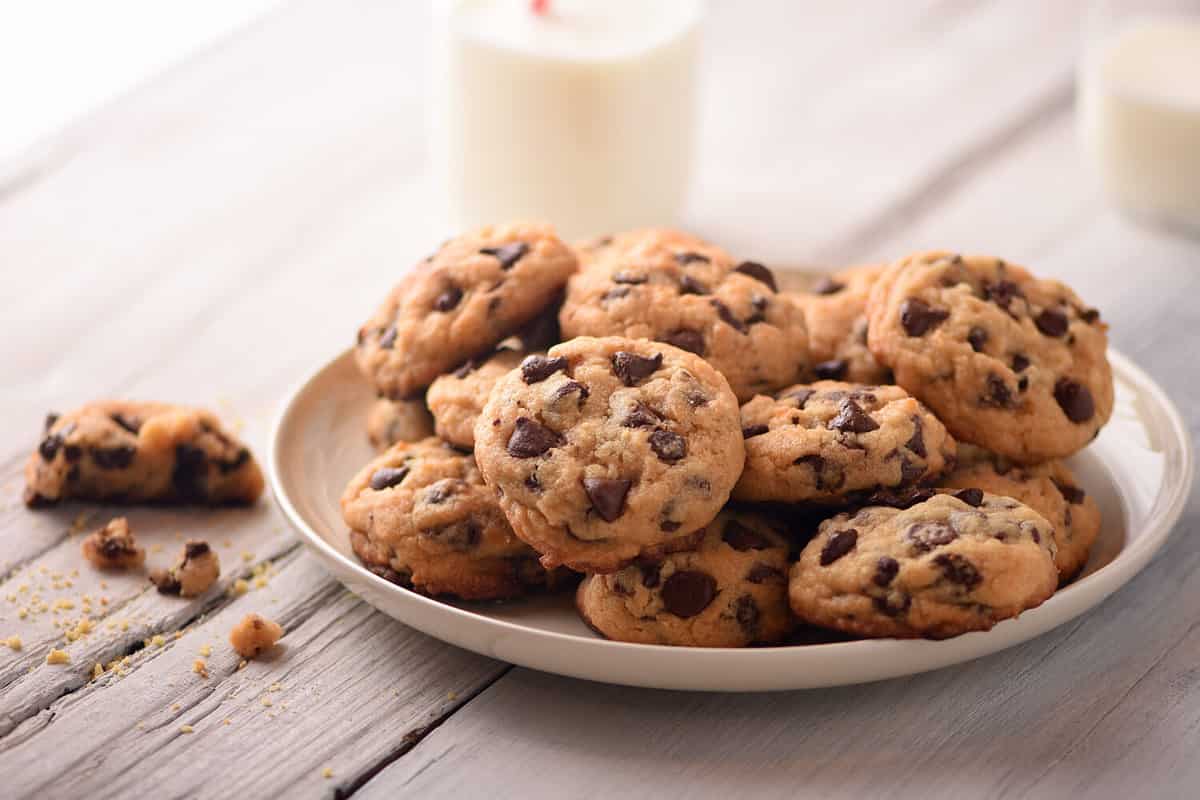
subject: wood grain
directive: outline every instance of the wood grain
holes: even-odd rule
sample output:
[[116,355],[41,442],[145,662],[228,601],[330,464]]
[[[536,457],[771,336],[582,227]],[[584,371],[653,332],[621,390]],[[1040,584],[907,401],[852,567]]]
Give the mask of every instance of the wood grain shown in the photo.
[[[200,535],[219,547],[224,584],[195,602],[156,595],[139,576],[99,576],[81,568],[73,525],[79,513],[114,514],[82,504],[34,515],[19,505],[21,469],[44,413],[107,394],[202,403],[236,422],[261,456],[275,404],[286,389],[345,343],[378,298],[442,233],[431,205],[423,138],[426,4],[301,0],[82,121],[0,171],[0,313],[4,329],[0,408],[0,636],[21,635],[22,651],[0,650],[0,768],[11,796],[118,796],[150,788],[167,796],[379,796],[718,795],[787,796],[1124,796],[1153,787],[1157,796],[1192,796],[1200,707],[1195,690],[1200,549],[1188,536],[1200,522],[1195,496],[1165,553],[1124,590],[1078,621],[1008,652],[928,675],[848,689],[756,697],[654,692],[590,684],[507,668],[412,632],[347,595],[301,552],[268,500],[251,512],[131,511],[154,561],[170,560],[181,536]],[[1109,213],[1077,163],[1070,98],[1081,2],[874,2],[845,7],[774,0],[754,5],[716,2],[707,32],[700,158],[686,223],[739,252],[779,264],[825,265],[884,259],[935,245],[996,254],[1070,280],[1111,322],[1113,340],[1179,398],[1195,435],[1200,414],[1186,402],[1200,386],[1192,349],[1200,311],[1178,300],[1200,290],[1200,246],[1138,229]],[[18,617],[35,585],[77,603],[56,617],[78,619],[84,592],[94,597],[95,632],[67,645],[70,666],[45,665],[46,650],[63,642],[53,613]],[[278,658],[240,670],[224,636],[247,609],[278,618],[289,630]],[[126,676],[89,680],[93,663],[118,658],[157,633],[166,641],[132,652]],[[231,598],[224,588],[260,563],[275,571],[265,587]],[[208,680],[190,671],[202,644],[209,643]]]

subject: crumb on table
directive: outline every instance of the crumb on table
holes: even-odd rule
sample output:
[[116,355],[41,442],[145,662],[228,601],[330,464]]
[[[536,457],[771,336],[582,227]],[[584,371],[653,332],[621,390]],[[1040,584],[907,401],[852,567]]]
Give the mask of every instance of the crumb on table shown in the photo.
[[61,665],[70,663],[70,656],[65,650],[57,649],[51,649],[47,655],[46,659],[46,663],[50,665]]
[[138,545],[126,518],[118,517],[110,520],[107,524],[88,535],[81,544],[82,555],[95,568],[105,570],[115,570],[138,569],[144,564],[146,554],[144,548]]
[[246,659],[254,658],[274,645],[283,636],[283,628],[276,623],[257,614],[247,614],[232,630],[230,634],[230,643],[237,652]]
[[199,540],[188,540],[177,564],[168,570],[155,570],[150,573],[150,579],[156,586],[160,593],[192,597],[203,593],[216,581],[220,573],[219,558],[206,542]]

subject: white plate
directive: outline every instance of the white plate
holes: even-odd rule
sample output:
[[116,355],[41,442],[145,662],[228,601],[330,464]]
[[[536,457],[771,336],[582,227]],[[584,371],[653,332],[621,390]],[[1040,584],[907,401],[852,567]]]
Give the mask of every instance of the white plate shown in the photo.
[[681,648],[612,642],[595,637],[576,616],[569,594],[504,604],[451,604],[430,599],[387,582],[362,568],[352,553],[338,503],[344,484],[373,454],[364,434],[364,416],[373,397],[347,351],[326,365],[289,396],[272,433],[270,476],[274,496],[296,531],[341,582],[381,611],[438,639],[501,660],[549,672],[610,683],[684,690],[752,691],[809,688],[857,683],[918,673],[997,652],[1048,631],[1096,605],[1138,573],[1162,545],[1183,508],[1193,478],[1193,453],[1186,427],[1166,395],[1147,375],[1117,353],[1110,353],[1116,380],[1116,410],[1097,441],[1069,461],[1084,487],[1099,503],[1105,522],[1084,575],[1038,607],[991,629],[941,641],[874,640],[752,649]]

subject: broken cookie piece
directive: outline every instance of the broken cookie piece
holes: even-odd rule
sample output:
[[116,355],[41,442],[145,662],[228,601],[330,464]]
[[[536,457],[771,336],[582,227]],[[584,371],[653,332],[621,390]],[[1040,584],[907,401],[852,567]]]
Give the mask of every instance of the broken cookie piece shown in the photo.
[[116,570],[139,569],[145,561],[145,549],[138,545],[125,517],[117,517],[85,538],[81,546],[82,555],[93,567],[103,570]]
[[156,586],[160,593],[190,597],[202,594],[216,581],[220,573],[219,560],[216,554],[205,541],[188,540],[178,563],[169,570],[155,570],[150,573],[150,579]]
[[64,499],[75,498],[121,503],[248,504],[255,502],[264,488],[263,476],[249,449],[222,428],[215,414],[199,409],[159,403],[108,401],[91,403],[65,415],[48,414],[42,439],[26,463],[25,503],[32,508],[51,506]]
[[233,647],[243,658],[252,659],[274,646],[282,636],[284,631],[280,625],[257,614],[252,613],[245,616],[230,632],[230,642]]

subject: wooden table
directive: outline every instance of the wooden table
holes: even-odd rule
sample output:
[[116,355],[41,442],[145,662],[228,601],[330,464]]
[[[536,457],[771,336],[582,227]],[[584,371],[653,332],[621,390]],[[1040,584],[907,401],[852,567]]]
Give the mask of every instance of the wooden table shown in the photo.
[[[591,684],[513,668],[437,642],[381,615],[342,589],[300,548],[269,500],[250,511],[130,511],[155,564],[172,557],[182,536],[201,535],[219,547],[222,588],[191,602],[155,594],[140,578],[100,577],[80,563],[78,529],[110,513],[84,505],[35,514],[20,506],[21,470],[45,412],[109,395],[207,404],[236,421],[261,456],[270,418],[286,389],[342,346],[382,294],[433,241],[424,141],[425,3],[295,1],[0,168],[0,386],[0,569],[0,638],[19,634],[23,650],[0,649],[0,771],[6,796],[398,796],[575,797],[654,796],[1195,796],[1200,782],[1200,544],[1192,536],[1200,518],[1195,495],[1165,551],[1125,589],[1075,622],[1002,654],[918,677],[834,690],[753,696],[671,693]],[[745,255],[779,265],[835,265],[886,258],[931,245],[997,254],[1074,283],[1111,323],[1113,343],[1158,378],[1197,426],[1200,245],[1138,229],[1107,210],[1078,163],[1072,104],[1080,3],[919,1],[840,4],[777,2],[717,3],[709,29],[699,169],[687,225]],[[225,638],[233,622],[255,609],[287,627],[282,655],[241,669]],[[89,594],[96,630],[68,644],[70,665],[46,665],[46,653],[64,640],[56,619],[76,621]],[[18,616],[36,590],[42,603],[73,602],[75,607]],[[127,663],[92,681],[93,667],[131,654]],[[207,679],[192,671],[206,644]],[[250,592],[225,591],[248,576]]]

